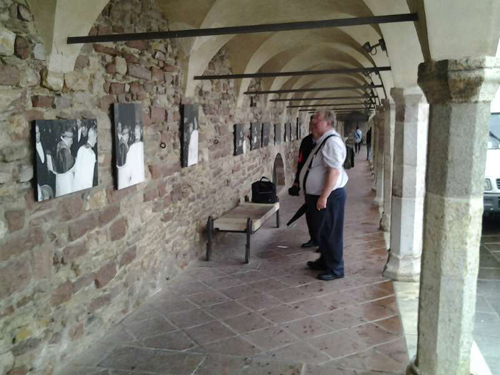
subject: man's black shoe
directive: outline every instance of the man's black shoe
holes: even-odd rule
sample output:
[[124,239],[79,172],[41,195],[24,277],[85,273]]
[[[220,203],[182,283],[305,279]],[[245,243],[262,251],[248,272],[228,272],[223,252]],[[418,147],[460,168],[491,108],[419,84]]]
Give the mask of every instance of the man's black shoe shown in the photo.
[[331,273],[320,273],[317,278],[320,280],[325,281],[330,281],[344,278],[344,275],[342,275],[338,276]]
[[324,271],[325,269],[325,268],[322,263],[321,263],[318,261],[308,261],[307,263],[307,267],[312,270],[319,271]]
[[319,244],[315,241],[311,239],[307,242],[302,244],[301,247],[303,248],[307,248],[319,246]]

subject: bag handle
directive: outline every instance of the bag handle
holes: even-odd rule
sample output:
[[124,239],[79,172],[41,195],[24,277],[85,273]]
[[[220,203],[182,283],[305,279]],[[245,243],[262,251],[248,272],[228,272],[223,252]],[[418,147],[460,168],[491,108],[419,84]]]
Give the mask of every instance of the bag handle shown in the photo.
[[269,182],[271,182],[271,180],[265,176],[263,176],[260,180],[260,181],[267,180]]

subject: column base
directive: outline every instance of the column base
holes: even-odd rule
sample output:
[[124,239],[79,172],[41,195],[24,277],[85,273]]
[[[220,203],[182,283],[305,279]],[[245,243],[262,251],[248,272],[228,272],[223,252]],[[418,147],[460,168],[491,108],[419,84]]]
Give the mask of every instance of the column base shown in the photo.
[[400,259],[396,257],[392,252],[383,274],[383,276],[391,279],[395,281],[408,282],[415,282],[419,281],[420,277],[420,259]]
[[382,218],[380,224],[380,229],[384,231],[385,232],[390,232],[390,227],[391,225],[390,220],[390,216],[386,214],[385,210],[383,214],[382,213]]
[[[383,199],[380,197],[376,197],[373,201],[373,205],[378,206],[376,207],[381,207],[383,203]],[[377,191],[377,189],[375,186],[374,190]]]
[[417,366],[415,362],[416,362],[416,355],[410,362],[406,370],[406,375],[422,375],[422,373]]

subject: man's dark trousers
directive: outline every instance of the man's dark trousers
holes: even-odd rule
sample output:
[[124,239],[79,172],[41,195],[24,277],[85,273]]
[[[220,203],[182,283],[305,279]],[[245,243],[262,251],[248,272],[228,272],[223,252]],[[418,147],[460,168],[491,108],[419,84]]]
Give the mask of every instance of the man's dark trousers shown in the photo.
[[[309,209],[309,205],[308,204],[308,208],[305,214],[308,230],[310,237],[311,240],[317,244],[319,243],[319,242],[317,238],[317,231],[315,231],[315,224],[312,217]],[[306,203],[307,205],[307,201],[306,199]]]
[[309,214],[313,223],[313,227],[318,229],[316,238],[318,239],[321,255],[319,262],[323,264],[325,268],[325,272],[333,274],[340,277],[344,275],[343,248],[343,237],[344,215],[346,196],[346,192],[345,188],[340,188],[333,191],[328,198],[326,209],[322,210],[317,210],[316,206],[319,196],[317,195],[306,195],[307,206]]

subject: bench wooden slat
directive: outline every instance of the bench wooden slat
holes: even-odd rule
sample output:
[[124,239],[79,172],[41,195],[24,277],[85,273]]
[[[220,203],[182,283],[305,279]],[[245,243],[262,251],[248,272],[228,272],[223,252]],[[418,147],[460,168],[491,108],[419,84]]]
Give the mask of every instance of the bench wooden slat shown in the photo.
[[246,202],[241,204],[237,207],[225,214],[221,218],[214,220],[214,229],[236,231],[245,231],[248,218],[252,219],[252,231],[254,232],[258,230],[275,212],[279,210],[279,202],[271,204],[250,203]]

